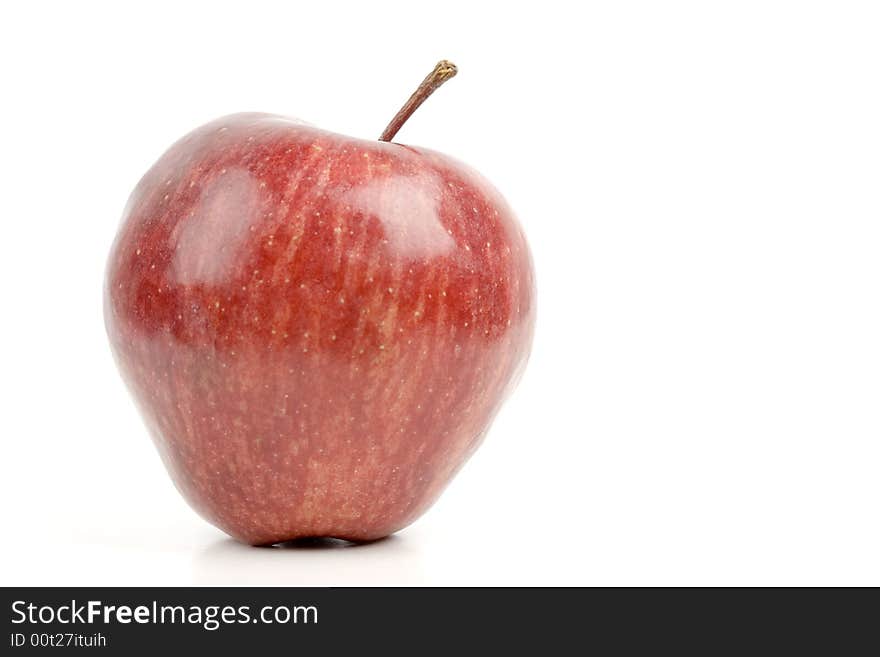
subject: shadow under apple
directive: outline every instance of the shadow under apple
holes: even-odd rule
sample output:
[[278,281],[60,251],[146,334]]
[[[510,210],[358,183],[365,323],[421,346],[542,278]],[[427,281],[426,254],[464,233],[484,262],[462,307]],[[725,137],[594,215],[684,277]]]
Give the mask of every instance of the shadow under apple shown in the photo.
[[400,535],[394,535],[377,541],[358,543],[332,538],[305,538],[264,547],[252,547],[228,538],[216,541],[194,555],[192,573],[194,585],[229,586],[395,586],[420,585],[424,583],[424,575],[420,566],[420,556],[413,542]]

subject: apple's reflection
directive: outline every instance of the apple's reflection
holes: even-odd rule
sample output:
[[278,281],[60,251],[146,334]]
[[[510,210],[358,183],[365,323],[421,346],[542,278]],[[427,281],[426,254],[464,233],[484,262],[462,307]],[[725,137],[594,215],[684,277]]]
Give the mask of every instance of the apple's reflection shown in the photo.
[[375,542],[358,544],[332,539],[306,539],[263,548],[250,547],[228,538],[217,541],[195,555],[193,563],[194,585],[239,586],[391,586],[423,585],[424,580],[419,561],[419,555],[413,543],[402,536],[396,535]]

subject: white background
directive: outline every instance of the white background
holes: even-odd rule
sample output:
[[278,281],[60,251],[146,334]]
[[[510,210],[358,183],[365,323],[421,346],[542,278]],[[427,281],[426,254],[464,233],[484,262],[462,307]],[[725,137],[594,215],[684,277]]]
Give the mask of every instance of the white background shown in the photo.
[[[697,2],[503,3],[453,2],[248,3],[6,3],[1,10],[0,244],[2,418],[0,584],[276,584],[880,585],[880,10],[874,2]],[[538,331],[530,367],[481,448],[431,511],[390,540],[357,548],[255,549],[238,545],[191,513],[171,484],[112,362],[103,329],[101,291],[105,259],[129,191],[162,151],[185,132],[220,115],[246,109],[291,114],[334,131],[374,137],[439,58],[453,59],[461,71],[407,123],[398,140],[442,150],[477,167],[499,187],[519,214],[533,248],[539,283]]]

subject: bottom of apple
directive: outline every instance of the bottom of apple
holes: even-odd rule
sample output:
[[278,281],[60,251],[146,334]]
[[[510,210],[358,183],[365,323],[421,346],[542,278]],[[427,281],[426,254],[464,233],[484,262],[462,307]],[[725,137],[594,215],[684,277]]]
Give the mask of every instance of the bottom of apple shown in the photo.
[[224,529],[226,533],[239,542],[255,547],[272,547],[313,548],[353,546],[363,545],[377,542],[387,538],[398,530],[385,531],[343,532],[298,532],[245,534]]
[[362,539],[344,538],[333,536],[304,536],[296,538],[266,543],[247,543],[253,547],[270,548],[299,549],[326,549],[350,547],[355,547],[377,543],[389,538],[390,534],[378,538],[368,539]]

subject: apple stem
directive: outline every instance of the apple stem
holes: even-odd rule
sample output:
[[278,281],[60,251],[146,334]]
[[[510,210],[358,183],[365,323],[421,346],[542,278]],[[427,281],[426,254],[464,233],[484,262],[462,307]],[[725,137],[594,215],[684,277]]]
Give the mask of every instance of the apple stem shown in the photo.
[[458,68],[452,63],[446,60],[440,60],[432,71],[422,82],[416,90],[401,108],[385,129],[378,140],[388,142],[393,139],[401,127],[426,99],[445,82],[455,76]]

